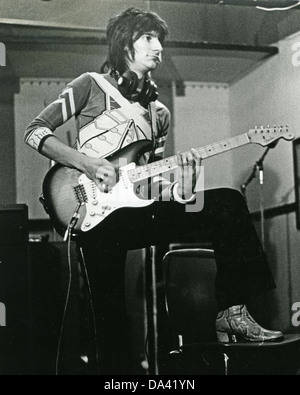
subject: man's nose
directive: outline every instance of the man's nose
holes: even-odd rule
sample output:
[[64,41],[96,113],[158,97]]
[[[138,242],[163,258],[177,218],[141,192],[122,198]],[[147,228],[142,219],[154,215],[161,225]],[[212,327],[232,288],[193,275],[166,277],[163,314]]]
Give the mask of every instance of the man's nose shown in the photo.
[[163,48],[158,38],[154,37],[152,41],[152,47],[154,51],[159,52],[161,53],[163,50]]

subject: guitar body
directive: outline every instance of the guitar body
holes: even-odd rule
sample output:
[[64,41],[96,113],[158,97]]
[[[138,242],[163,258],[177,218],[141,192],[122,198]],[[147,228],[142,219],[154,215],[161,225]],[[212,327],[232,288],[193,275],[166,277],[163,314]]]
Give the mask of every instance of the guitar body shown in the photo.
[[[152,142],[148,140],[141,140],[130,145],[121,150],[116,154],[106,158],[119,170],[119,180],[109,193],[102,192],[96,187],[95,183],[78,170],[57,164],[52,167],[47,173],[43,182],[43,203],[56,231],[63,236],[80,201],[84,200],[79,209],[76,224],[72,230],[72,234],[77,234],[88,231],[102,222],[109,214],[118,209],[124,207],[143,207],[151,204],[154,200],[144,200],[139,198],[134,191],[134,185],[129,179],[127,173],[130,170],[135,168],[140,158],[145,152],[149,152],[152,147]],[[120,165],[126,164],[119,168]]]

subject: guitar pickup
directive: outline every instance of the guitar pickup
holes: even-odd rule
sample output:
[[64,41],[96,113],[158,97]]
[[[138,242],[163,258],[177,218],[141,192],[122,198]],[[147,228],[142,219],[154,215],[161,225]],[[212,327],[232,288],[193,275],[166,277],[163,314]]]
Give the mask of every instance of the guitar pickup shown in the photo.
[[73,188],[77,202],[80,204],[83,204],[88,202],[88,199],[86,191],[84,185],[78,184],[80,185],[73,186]]

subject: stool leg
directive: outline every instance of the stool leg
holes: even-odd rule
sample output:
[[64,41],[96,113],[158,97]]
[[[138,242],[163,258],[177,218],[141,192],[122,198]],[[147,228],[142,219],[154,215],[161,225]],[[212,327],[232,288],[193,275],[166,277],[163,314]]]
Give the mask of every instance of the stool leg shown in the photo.
[[157,355],[158,351],[157,336],[157,305],[156,282],[155,259],[155,248],[156,247],[152,246],[146,249],[146,258],[145,256],[146,263],[145,267],[146,275],[146,292],[147,318],[148,344],[149,348],[148,352],[149,374],[152,375],[158,375],[158,364]]

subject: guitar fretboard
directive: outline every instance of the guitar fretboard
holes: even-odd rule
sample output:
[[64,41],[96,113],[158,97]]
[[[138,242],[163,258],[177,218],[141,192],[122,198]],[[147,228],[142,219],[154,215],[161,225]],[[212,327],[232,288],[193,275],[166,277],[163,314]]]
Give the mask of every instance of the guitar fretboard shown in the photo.
[[[178,168],[177,155],[167,158],[145,165],[136,167],[136,168],[128,171],[128,175],[132,183],[138,182],[146,179],[150,177],[156,176]],[[203,159],[237,148],[250,143],[247,133],[246,133],[215,143],[198,148],[196,150]]]

